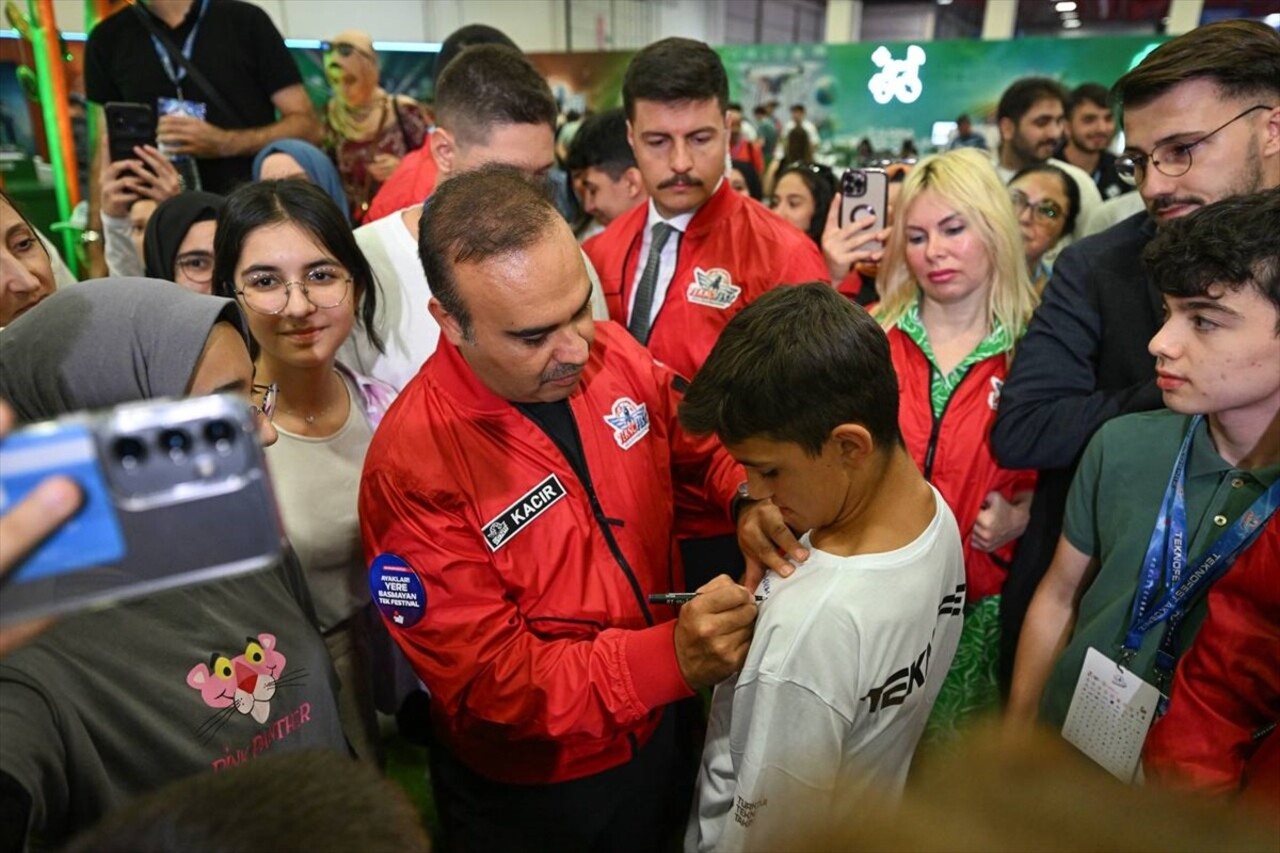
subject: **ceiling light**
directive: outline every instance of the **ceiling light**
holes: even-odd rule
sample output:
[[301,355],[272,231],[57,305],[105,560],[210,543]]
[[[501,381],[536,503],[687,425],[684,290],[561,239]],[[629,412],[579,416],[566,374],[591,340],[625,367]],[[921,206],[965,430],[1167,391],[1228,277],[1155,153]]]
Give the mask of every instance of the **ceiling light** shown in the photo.
[[1075,11],[1077,8],[1077,3],[1072,0],[1060,0],[1062,1],[1055,4],[1055,10],[1059,12],[1066,12]]
[[1062,26],[1067,29],[1073,29],[1080,28],[1082,25],[1081,21],[1077,18],[1063,20]]

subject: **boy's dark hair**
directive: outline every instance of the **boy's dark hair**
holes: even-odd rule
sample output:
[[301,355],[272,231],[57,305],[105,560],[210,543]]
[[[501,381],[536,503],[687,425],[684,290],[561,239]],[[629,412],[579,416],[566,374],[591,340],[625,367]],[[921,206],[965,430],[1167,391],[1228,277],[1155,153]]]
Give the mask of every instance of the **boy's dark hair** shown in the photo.
[[424,207],[419,232],[419,255],[433,295],[449,313],[457,319],[464,335],[471,336],[471,317],[458,292],[454,266],[460,263],[475,263],[529,248],[563,219],[548,196],[546,185],[531,181],[525,174],[510,166],[491,164],[476,170],[458,174],[439,184]]
[[700,101],[716,98],[720,113],[726,111],[728,103],[728,77],[719,55],[705,43],[687,38],[671,37],[657,41],[640,50],[631,60],[625,73],[622,90],[624,107],[628,119],[634,118],[636,100],[648,100],[666,104],[688,101]]
[[[214,241],[213,295],[236,299],[235,271],[245,244],[251,233],[261,228],[286,222],[295,224],[331,255],[351,275],[353,282],[352,298],[358,305],[358,319],[370,341],[380,353],[384,350],[384,344],[374,325],[379,287],[371,267],[362,252],[346,219],[346,215],[326,192],[307,180],[285,179],[243,184],[227,196],[225,205],[219,215]],[[256,358],[258,347],[256,341],[251,341],[251,355]]]
[[1089,82],[1080,85],[1071,91],[1065,104],[1066,115],[1068,119],[1074,114],[1075,109],[1083,103],[1088,102],[1100,108],[1109,109],[1109,95],[1106,87],[1098,83]]
[[835,427],[849,422],[866,426],[880,450],[903,445],[898,423],[899,391],[885,333],[869,314],[836,292],[829,284],[813,283],[773,289],[742,310],[729,322],[687,391],[677,413],[682,426],[693,435],[714,434],[729,445],[755,437],[798,444],[811,456],[819,455]]
[[1069,203],[1069,209],[1065,215],[1063,235],[1072,235],[1080,212],[1081,203],[1079,187],[1067,172],[1060,167],[1048,162],[1033,164],[1020,170],[1010,178],[1010,185],[1025,175],[1039,173],[1051,175],[1057,179],[1060,183]]
[[[1205,296],[1215,285],[1235,291],[1250,285],[1271,302],[1280,315],[1280,241],[1276,237],[1276,227],[1280,220],[1280,187],[1261,192],[1231,197],[1174,220],[1160,229],[1144,251],[1144,260],[1151,279],[1163,294],[1184,298]],[[1280,319],[1278,315],[1276,332],[1280,335]]]
[[1111,98],[1117,106],[1131,108],[1140,107],[1156,99],[1177,85],[1193,79],[1206,78],[1216,82],[1222,97],[1230,99],[1251,97],[1280,98],[1280,33],[1262,22],[1246,20],[1227,20],[1201,26],[1156,48],[1138,65],[1117,80],[1111,90]]
[[1047,99],[1057,99],[1065,105],[1068,97],[1066,89],[1055,79],[1044,77],[1026,77],[1017,80],[1004,91],[997,106],[997,121],[1007,118],[1017,124],[1021,119],[1037,102]]
[[523,54],[505,45],[483,44],[464,49],[448,66],[436,81],[435,110],[438,123],[465,144],[484,144],[494,126],[512,124],[541,124],[555,130],[558,109],[548,84]]
[[595,168],[607,174],[611,180],[617,181],[628,168],[636,166],[634,153],[627,139],[626,116],[621,108],[616,108],[594,114],[583,120],[570,145],[565,166],[570,173],[589,168]]

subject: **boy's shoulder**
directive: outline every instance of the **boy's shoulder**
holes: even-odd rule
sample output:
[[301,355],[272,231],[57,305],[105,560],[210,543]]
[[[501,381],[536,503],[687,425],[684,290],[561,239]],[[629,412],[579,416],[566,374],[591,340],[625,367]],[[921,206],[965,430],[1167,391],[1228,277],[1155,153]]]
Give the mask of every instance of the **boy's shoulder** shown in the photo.
[[1122,415],[1109,420],[1100,427],[1094,439],[1107,442],[1108,449],[1142,448],[1149,452],[1157,449],[1170,442],[1176,445],[1181,441],[1191,416],[1164,409]]

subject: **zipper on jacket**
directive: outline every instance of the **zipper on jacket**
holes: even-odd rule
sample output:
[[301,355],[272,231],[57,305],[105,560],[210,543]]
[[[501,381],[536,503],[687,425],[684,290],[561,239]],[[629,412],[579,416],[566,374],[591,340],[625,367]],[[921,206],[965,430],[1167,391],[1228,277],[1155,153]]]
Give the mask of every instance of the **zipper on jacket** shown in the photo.
[[972,365],[964,374],[948,396],[941,412],[934,414],[933,409],[931,388],[935,374],[941,376],[940,372],[932,362],[929,362],[930,378],[926,391],[932,422],[931,431],[926,450],[923,467],[923,475],[926,480],[932,483],[932,471],[943,418],[950,404],[960,387],[972,372]]
[[599,501],[590,473],[586,468],[585,449],[581,439],[581,434],[570,405],[570,420],[578,446],[583,449],[583,463],[581,471],[575,461],[574,455],[561,445],[556,436],[544,429],[538,421],[521,412],[552,440],[576,474],[586,491],[594,517],[601,530],[611,552],[627,580],[648,626],[656,624],[654,618],[648,607],[645,594],[614,536],[611,528],[615,525],[622,526],[623,521],[606,516]]

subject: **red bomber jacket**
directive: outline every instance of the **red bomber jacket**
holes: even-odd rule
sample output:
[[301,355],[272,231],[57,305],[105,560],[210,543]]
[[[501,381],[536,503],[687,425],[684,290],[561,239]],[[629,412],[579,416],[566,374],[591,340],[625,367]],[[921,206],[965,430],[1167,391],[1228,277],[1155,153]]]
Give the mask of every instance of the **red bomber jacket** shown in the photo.
[[[761,205],[734,192],[725,180],[720,187],[695,214],[678,245],[676,269],[651,330],[648,347],[655,357],[686,377],[693,378],[724,328],[733,316],[765,292],[779,285],[831,280],[821,254],[809,237]],[[649,206],[639,205],[582,245],[599,276],[611,318],[625,325],[638,267],[645,259],[639,258]]]
[[1016,544],[1016,540],[989,554],[973,547],[969,536],[988,492],[997,491],[1010,501],[1017,494],[1034,489],[1036,471],[1000,468],[988,442],[1007,368],[1004,353],[973,364],[952,393],[940,418],[934,418],[930,392],[933,368],[925,354],[908,335],[896,327],[888,331],[891,356],[898,379],[900,397],[899,421],[906,447],[927,480],[934,484],[954,512],[964,545],[967,601],[974,602],[1001,591]]
[[432,694],[434,728],[464,764],[488,778],[505,783],[538,784],[586,777],[623,763],[652,735],[667,703],[692,695],[675,661],[673,609],[647,604],[648,593],[682,589],[683,575],[673,543],[674,483],[691,483],[725,516],[744,473],[713,438],[695,439],[681,431],[675,414],[685,382],[659,363],[619,325],[601,322],[580,384],[568,400],[589,476],[581,478],[553,439],[531,418],[481,384],[455,347],[444,340],[385,416],[368,450],[361,487],[359,513],[374,599],[390,631]]

